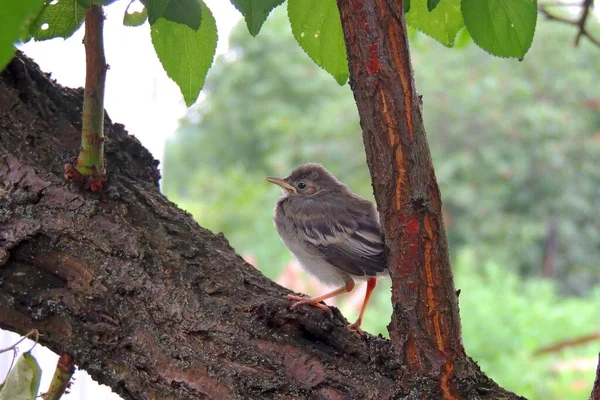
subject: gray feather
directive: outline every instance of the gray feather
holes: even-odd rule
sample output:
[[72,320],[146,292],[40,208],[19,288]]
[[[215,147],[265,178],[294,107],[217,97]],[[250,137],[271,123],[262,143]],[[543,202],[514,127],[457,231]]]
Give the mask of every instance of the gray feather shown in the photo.
[[306,164],[295,169],[285,182],[295,187],[301,181],[304,185],[303,190],[286,190],[277,203],[274,216],[275,225],[282,239],[286,245],[298,259],[303,267],[323,281],[329,284],[344,284],[350,276],[359,277],[374,277],[386,272],[386,257],[379,217],[374,204],[353,194],[347,186],[337,180],[319,164]]
[[377,214],[372,204],[363,199],[362,207],[356,207],[357,204],[349,204],[345,207],[340,203],[332,202],[313,204],[306,208],[306,213],[296,211],[293,216],[287,213],[304,241],[308,244],[313,245],[326,259],[329,263],[346,272],[356,276],[374,276],[384,271],[386,267],[385,248]]

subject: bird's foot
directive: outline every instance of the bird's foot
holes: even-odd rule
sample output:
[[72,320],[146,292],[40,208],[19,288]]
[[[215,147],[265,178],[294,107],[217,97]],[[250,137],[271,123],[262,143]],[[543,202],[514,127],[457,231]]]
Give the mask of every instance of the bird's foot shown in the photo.
[[357,321],[353,323],[348,325],[347,328],[350,331],[360,336],[364,335],[365,333],[360,327],[361,321]]
[[293,300],[297,301],[291,306],[292,310],[302,305],[307,304],[321,309],[328,312],[330,315],[334,315],[330,309],[327,305],[323,304],[317,299],[315,299],[308,297],[292,295],[288,295],[287,297],[289,300]]

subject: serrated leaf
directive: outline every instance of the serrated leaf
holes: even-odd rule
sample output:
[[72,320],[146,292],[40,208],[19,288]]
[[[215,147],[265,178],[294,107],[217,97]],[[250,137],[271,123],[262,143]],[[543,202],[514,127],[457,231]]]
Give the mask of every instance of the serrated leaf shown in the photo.
[[496,56],[522,58],[527,52],[532,44],[535,31],[537,16],[537,0],[462,0],[462,12],[465,24],[474,42],[483,49]]
[[448,47],[452,47],[457,33],[464,25],[460,8],[460,0],[444,0],[439,3],[436,8],[431,11],[428,10],[427,0],[412,0],[410,12],[406,14],[406,20],[407,24],[432,37],[441,43]]
[[234,7],[242,13],[249,31],[252,36],[256,36],[259,32],[263,24],[272,10],[284,2],[284,0],[230,0]]
[[183,24],[194,30],[198,30],[201,24],[202,16],[202,8],[197,0],[145,0],[144,3],[147,9],[149,22],[152,25],[161,17],[172,22]]
[[202,22],[198,30],[193,30],[189,26],[172,22],[162,18],[158,19],[151,27],[151,38],[156,52],[167,74],[180,88],[187,106],[191,106],[196,100],[203,86],[207,72],[212,64],[217,44],[217,33],[215,20],[211,12],[203,2],[199,1],[203,15]]
[[10,370],[0,393],[0,400],[35,400],[38,392],[41,378],[41,369],[35,358],[28,352],[22,354],[18,359],[13,368]]
[[123,19],[123,25],[133,27],[140,26],[146,21],[148,17],[145,6],[141,12],[133,12],[129,13],[129,4],[125,11]]
[[2,12],[0,12],[0,72],[10,61],[14,54],[14,47],[13,43],[17,41],[21,38],[23,30],[33,19],[39,12],[43,5],[43,0],[20,0],[18,1],[4,1],[2,7]]
[[80,5],[77,0],[55,0],[55,2],[47,3],[39,14],[35,19],[30,26],[29,33],[34,39],[38,41],[50,39],[58,37],[68,38],[82,25],[85,13],[85,8]]
[[302,48],[315,63],[333,76],[340,85],[346,83],[349,74],[344,40],[338,8],[335,0],[288,0],[288,16],[291,24],[293,35]]
[[161,17],[168,3],[168,0],[141,0],[147,10],[149,23],[152,25]]
[[461,29],[456,37],[454,48],[457,49],[464,49],[470,42],[471,44],[471,38],[468,31],[465,26],[465,28]]
[[89,9],[91,6],[91,0],[77,0],[77,1],[80,5],[86,9]]
[[427,5],[428,11],[432,11],[436,8],[440,1],[441,0],[427,0]]

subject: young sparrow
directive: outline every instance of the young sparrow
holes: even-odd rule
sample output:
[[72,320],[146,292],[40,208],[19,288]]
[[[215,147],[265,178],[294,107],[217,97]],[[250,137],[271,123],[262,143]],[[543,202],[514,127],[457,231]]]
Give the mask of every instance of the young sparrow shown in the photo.
[[321,301],[351,291],[355,285],[355,281],[367,281],[366,295],[357,320],[347,328],[363,334],[360,327],[365,309],[376,283],[377,277],[388,275],[385,249],[378,213],[374,204],[352,193],[348,187],[339,181],[320,164],[310,163],[299,166],[287,177],[283,179],[268,177],[268,181],[281,187],[283,194],[277,202],[274,214],[274,223],[281,238],[287,247],[296,257],[304,269],[325,284],[339,287],[336,290],[314,298],[291,295],[287,297],[296,301],[291,308],[306,304],[330,311]]

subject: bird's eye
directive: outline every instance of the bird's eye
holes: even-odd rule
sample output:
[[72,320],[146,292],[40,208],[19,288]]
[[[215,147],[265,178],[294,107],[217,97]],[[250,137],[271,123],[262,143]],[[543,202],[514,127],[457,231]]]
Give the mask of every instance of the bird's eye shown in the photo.
[[303,182],[299,182],[297,185],[298,189],[304,189],[306,188],[306,184]]

